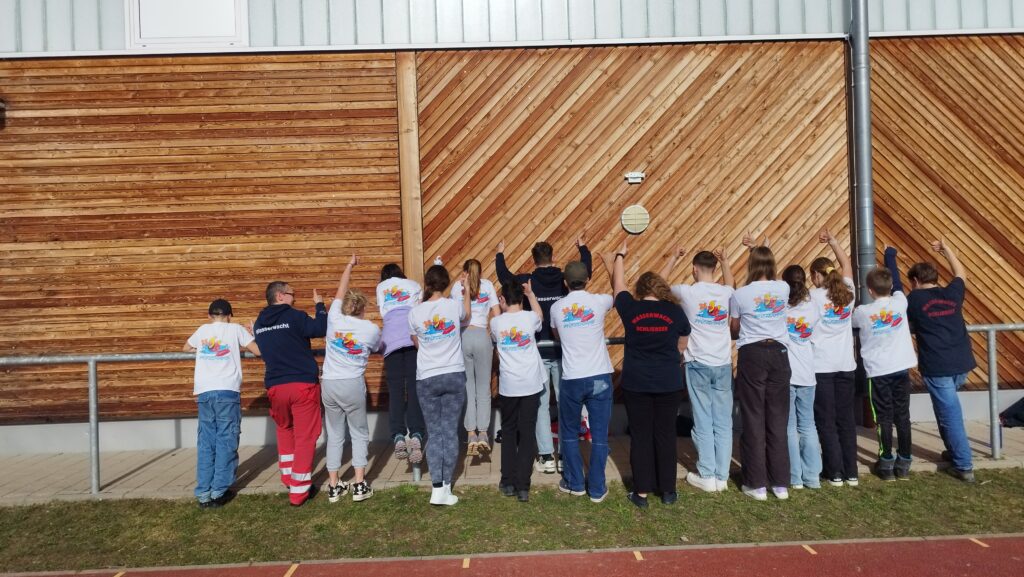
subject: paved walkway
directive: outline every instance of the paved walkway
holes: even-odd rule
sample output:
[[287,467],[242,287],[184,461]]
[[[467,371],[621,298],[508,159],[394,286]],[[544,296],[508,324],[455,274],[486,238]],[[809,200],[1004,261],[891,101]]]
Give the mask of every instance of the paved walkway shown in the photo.
[[[177,449],[161,451],[132,451],[103,453],[101,459],[101,498],[190,498],[194,487],[195,449]],[[57,499],[74,500],[90,498],[88,453],[30,454],[0,457],[0,505],[35,503]],[[240,447],[240,462],[236,487],[242,493],[274,493],[283,491],[277,474],[276,447]],[[1003,429],[1003,460],[989,460],[989,431],[987,423],[968,423],[968,430],[977,469],[1024,467],[1024,429]],[[412,470],[407,462],[394,459],[390,445],[383,443],[371,443],[367,477],[375,488],[386,488],[412,481]],[[914,471],[934,471],[945,464],[937,464],[942,447],[935,423],[914,424]],[[488,457],[466,457],[456,478],[458,483],[466,485],[497,485],[500,471],[500,443]],[[626,480],[629,476],[629,438],[619,436],[611,440],[611,455],[607,470],[609,480]],[[875,459],[877,444],[872,430],[861,428],[859,432],[859,454],[862,470],[866,473]],[[682,479],[695,462],[696,453],[689,438],[680,438],[678,477]],[[318,455],[314,479],[317,483],[326,483],[322,446]],[[534,485],[556,485],[559,475],[534,473]],[[347,449],[343,478],[351,478]],[[424,478],[428,478],[424,462]]]
[[581,574],[591,577],[674,577],[680,575],[713,575],[717,577],[747,577],[751,575],[784,575],[788,577],[881,577],[898,574],[920,577],[959,577],[965,575],[992,577],[1014,577],[1024,574],[1024,535],[987,535],[976,537],[929,538],[715,546],[669,547],[544,553],[502,554],[416,558],[350,560],[146,569],[113,569],[75,573],[46,573],[50,577],[81,575],[109,577],[339,577],[364,574],[376,577],[433,577],[458,575],[464,577],[557,577]]

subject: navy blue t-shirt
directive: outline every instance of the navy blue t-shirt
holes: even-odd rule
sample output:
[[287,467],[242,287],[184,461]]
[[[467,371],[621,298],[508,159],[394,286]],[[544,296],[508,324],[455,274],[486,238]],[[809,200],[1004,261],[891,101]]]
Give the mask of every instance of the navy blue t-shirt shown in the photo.
[[969,372],[977,367],[963,316],[963,304],[965,293],[965,282],[957,276],[947,286],[913,290],[907,297],[909,326],[917,338],[919,369],[922,375],[932,377],[951,376]]
[[636,300],[627,290],[617,294],[614,303],[625,329],[625,348],[622,375],[622,388],[636,392],[663,393],[679,391],[684,388],[683,373],[680,364],[680,353],[678,347],[678,337],[689,336],[691,329],[689,322],[679,305],[664,301]]

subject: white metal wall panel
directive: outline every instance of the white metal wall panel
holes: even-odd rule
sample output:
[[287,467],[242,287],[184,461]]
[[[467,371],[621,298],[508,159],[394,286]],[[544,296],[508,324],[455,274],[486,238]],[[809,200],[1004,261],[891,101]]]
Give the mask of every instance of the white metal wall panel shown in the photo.
[[431,44],[437,42],[436,29],[436,8],[434,0],[410,0],[410,38],[412,43],[419,44]]
[[492,0],[489,7],[489,11],[491,38],[491,42],[511,42],[516,40],[516,17],[515,0]]
[[463,42],[463,19],[462,0],[436,0],[437,36],[437,42],[442,43],[458,43]]
[[275,46],[302,46],[302,16],[300,8],[300,0],[274,0],[275,36]]
[[595,0],[568,0],[568,15],[569,37],[575,39],[594,39],[596,33],[595,26],[596,22],[595,17],[595,12],[596,4]]
[[554,41],[570,39],[569,32],[568,6],[566,0],[542,0],[542,20],[543,36],[544,40],[549,40]]
[[756,2],[752,3],[753,34],[766,35],[777,34],[779,30],[778,13],[779,5],[772,2]]
[[673,0],[649,0],[647,14],[648,28],[650,37],[657,38],[666,38],[675,36],[674,20],[673,16],[674,8],[674,4]]
[[622,2],[620,6],[621,18],[621,33],[623,38],[645,38],[649,36],[648,32],[647,11],[647,0],[633,0],[628,2]]
[[675,34],[681,36],[692,37],[696,37],[700,36],[700,0],[675,0],[674,5],[674,18]]
[[99,5],[98,0],[73,0],[72,8],[73,12],[73,45],[75,50],[99,50],[100,46],[99,13]]
[[729,0],[726,4],[725,8],[726,12],[726,33],[729,35],[749,35],[754,33],[754,26],[753,3],[747,2],[740,0]]
[[962,3],[959,7],[959,29],[983,29],[988,27],[988,5],[991,0],[985,0],[982,7],[969,5],[968,3]]
[[249,12],[249,38],[251,46],[275,46],[275,38],[274,0],[249,0],[248,8]]
[[327,0],[301,0],[302,20],[302,40],[304,45],[330,45],[329,10]]
[[777,8],[779,32],[783,34],[800,34],[805,32],[804,20],[805,16],[804,0],[778,0]]
[[464,42],[481,43],[490,41],[490,28],[489,7],[487,2],[465,2],[462,7],[463,13],[463,26]]
[[1013,19],[1012,26],[1015,28],[1024,28],[1024,0],[1012,0],[1011,9]]
[[67,51],[74,50],[73,39],[72,9],[71,0],[45,0],[46,51]]
[[0,0],[0,52],[14,52],[19,50],[19,44],[18,15],[17,17],[18,8],[16,0]]
[[621,4],[620,0],[595,0],[594,3],[596,37],[600,39],[614,39],[622,37],[622,19]]
[[[117,50],[124,49],[126,45],[127,29],[125,6],[123,0],[100,0],[99,13],[100,46],[102,50]],[[22,0],[23,4],[28,0]]]
[[991,22],[997,25],[1001,22],[1005,28],[1013,26],[1013,4],[1012,0],[987,0],[987,23]]
[[517,40],[530,41],[543,40],[543,25],[541,5],[541,0],[516,0],[516,30]]
[[383,43],[383,23],[382,0],[356,0],[355,14],[356,18],[356,30],[357,42],[360,44],[371,44],[378,45]]
[[384,0],[382,8],[383,10],[383,25],[384,44],[404,44],[410,42],[411,34],[410,3],[406,0]]
[[19,2],[19,16],[21,50],[31,52],[42,52],[46,50],[45,41],[44,10],[45,4],[37,0],[33,2]]
[[952,30],[961,28],[960,0],[932,0],[932,6],[934,13],[935,28],[941,30]]
[[726,5],[724,0],[700,0],[700,24],[701,36],[722,36],[726,35]]
[[[832,30],[831,13],[833,1],[830,0],[817,2],[813,1],[809,2],[805,1],[803,3],[804,17],[803,22],[806,31],[825,30]],[[839,8],[842,9],[841,3]]]

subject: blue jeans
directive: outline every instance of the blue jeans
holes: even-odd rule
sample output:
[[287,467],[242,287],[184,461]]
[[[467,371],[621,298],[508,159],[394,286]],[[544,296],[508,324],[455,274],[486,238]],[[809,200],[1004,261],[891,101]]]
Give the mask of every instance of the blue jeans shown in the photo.
[[697,470],[702,478],[713,478],[723,481],[728,479],[733,444],[732,433],[733,392],[732,385],[732,364],[712,367],[691,360],[685,364],[687,386],[691,404],[694,424],[691,437],[698,453]]
[[[563,477],[573,491],[587,490],[591,497],[599,498],[607,492],[605,470],[609,452],[608,436],[612,405],[612,385],[610,373],[577,379],[563,379],[560,384],[559,405],[559,427],[560,453],[564,461]],[[583,461],[579,446],[580,423],[583,405],[587,407],[591,437],[591,448],[588,480],[584,482]]]
[[544,371],[549,381],[545,383],[540,399],[536,428],[537,451],[539,455],[551,455],[554,451],[554,444],[551,428],[550,405],[550,392],[552,387],[554,388],[557,402],[559,393],[558,391],[561,373],[561,364],[559,359],[543,359]]
[[790,459],[790,485],[802,485],[812,488],[820,488],[820,477],[822,470],[822,459],[814,416],[815,386],[800,386],[790,385],[790,408],[788,430],[788,447]]
[[957,375],[936,377],[922,376],[930,396],[941,437],[946,448],[952,456],[953,465],[957,470],[973,470],[972,456],[964,424],[961,406],[957,393],[967,380],[967,372]]
[[215,390],[200,394],[197,398],[198,413],[197,466],[195,495],[201,503],[218,498],[228,490],[234,481],[238,462],[238,449],[240,433],[240,393],[228,390]]

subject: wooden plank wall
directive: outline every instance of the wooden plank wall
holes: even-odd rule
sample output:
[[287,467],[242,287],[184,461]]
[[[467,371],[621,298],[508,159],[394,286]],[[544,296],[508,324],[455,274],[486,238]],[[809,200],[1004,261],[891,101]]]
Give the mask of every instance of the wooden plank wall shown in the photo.
[[[361,252],[368,263],[355,274],[355,285],[372,294],[382,263],[401,260],[394,53],[331,54],[0,61],[0,96],[8,102],[7,127],[0,132],[0,308],[7,319],[0,340],[0,354],[179,351],[185,339],[205,318],[210,300],[222,296],[233,302],[237,320],[248,322],[264,305],[265,283],[280,278],[294,283],[300,308],[311,310],[313,288],[333,296],[342,267],[353,249]],[[100,364],[101,410],[106,417],[192,414],[190,363],[128,365]],[[0,370],[0,421],[81,419],[86,413],[85,366]],[[262,401],[262,363],[245,363],[244,405],[251,408]],[[379,405],[380,360],[374,359],[367,377]]]
[[[875,40],[871,43],[875,212],[879,244],[889,243],[902,249],[900,266],[904,271],[914,262],[928,259],[940,265],[940,276],[946,281],[951,276],[944,259],[929,249],[928,241],[942,234],[957,248],[970,280],[965,315],[969,323],[1024,322],[1024,248],[1020,245],[1024,234],[1024,120],[1020,94],[1024,93],[1024,35],[1001,35]],[[1007,332],[998,338],[1000,382],[1003,387],[1024,388],[1024,334]],[[981,367],[971,375],[971,386],[981,389],[987,381],[987,359],[984,335],[975,335],[974,351]]]
[[[653,214],[650,230],[633,239],[627,274],[633,280],[644,270],[661,268],[671,246],[678,242],[692,250],[726,245],[738,258],[743,230],[768,231],[783,265],[793,262],[807,264],[825,251],[816,239],[817,229],[826,224],[849,246],[848,173],[843,43],[805,42],[440,52],[420,53],[418,63],[425,258],[441,255],[454,271],[466,257],[483,261],[487,277],[494,279],[494,247],[503,240],[512,270],[532,269],[529,252],[533,243],[544,238],[553,244],[558,264],[577,257],[572,240],[587,227],[593,249],[610,252],[626,236],[617,221],[624,206],[640,202]],[[642,185],[627,185],[622,174],[635,170],[645,171],[648,179]],[[596,263],[595,289],[609,291],[608,278]],[[671,282],[689,281],[689,267],[681,265]],[[606,327],[609,335],[623,334],[615,314]],[[745,260],[735,259],[734,269],[743,281]]]

